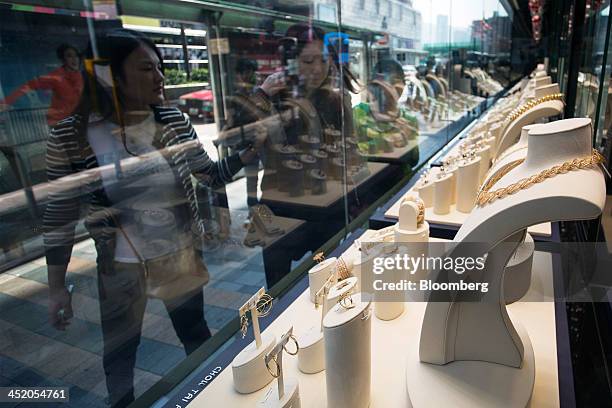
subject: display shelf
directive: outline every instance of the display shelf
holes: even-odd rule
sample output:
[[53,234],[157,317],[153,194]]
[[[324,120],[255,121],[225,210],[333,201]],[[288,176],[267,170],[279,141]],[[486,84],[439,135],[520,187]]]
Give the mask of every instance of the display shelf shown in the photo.
[[368,154],[367,157],[368,161],[373,162],[396,163],[400,163],[409,162],[414,153],[414,149],[419,147],[428,137],[423,135],[418,135],[415,139],[410,141],[406,146],[400,148],[396,148],[391,152],[386,153],[384,152],[380,152],[372,154]]
[[358,183],[345,186],[341,181],[335,180],[327,180],[327,193],[319,195],[313,195],[308,193],[297,197],[291,197],[288,192],[282,192],[277,189],[271,189],[262,191],[261,202],[275,207],[282,206],[286,206],[309,207],[317,209],[325,209],[331,207],[342,199],[345,194],[350,194],[356,189],[364,186],[379,176],[381,172],[389,166],[388,164],[378,163],[367,163],[370,174]]
[[[508,306],[510,317],[521,322],[529,333],[534,349],[536,365],[536,378],[531,403],[531,407],[556,407],[565,404],[560,400],[559,377],[568,375],[567,371],[558,372],[557,355],[557,342],[566,340],[557,338],[556,319],[553,285],[553,259],[551,254],[535,251],[531,289],[520,301]],[[409,405],[405,381],[405,363],[408,351],[417,346],[420,321],[427,303],[408,303],[402,316],[392,321],[382,321],[372,316],[372,394],[371,407],[404,407]],[[249,407],[255,406],[276,383],[273,383],[254,393],[246,395],[238,394],[233,387],[231,369],[228,364],[232,357],[226,354],[224,362],[213,362],[198,376],[193,379],[193,384],[186,385],[177,396],[166,403],[166,407],[187,406],[181,400],[187,393],[197,391],[194,399],[188,399],[190,407],[216,406]],[[292,325],[297,335],[320,323],[320,314],[310,302],[306,278],[290,292],[301,291],[295,294],[296,298],[285,309],[282,301],[275,305],[275,309],[283,308],[278,317],[264,329],[279,336]],[[284,364],[285,375],[296,378],[299,382],[302,407],[317,407],[326,406],[326,395],[325,372],[307,375],[297,371],[297,358],[285,357]],[[251,340],[247,339],[234,342],[232,349],[236,353]],[[342,253],[353,240],[349,240],[338,253]]]
[[[375,229],[381,229],[392,225],[397,222],[397,206],[400,199],[413,188],[419,178],[427,169],[422,169],[397,193],[385,204],[376,210],[369,220],[369,227]],[[426,209],[426,216],[429,223],[430,221],[430,236],[435,237],[449,239],[453,238],[463,222],[467,218],[468,214],[455,211],[453,204],[451,213],[444,215],[440,215],[434,214],[432,208]],[[559,241],[559,227],[557,222],[547,223],[532,227],[528,230],[532,234],[535,241]]]
[[257,245],[264,249],[268,249],[274,246],[278,241],[283,239],[292,234],[302,226],[305,222],[305,221],[297,219],[282,217],[274,215],[272,216],[273,224],[278,227],[283,229],[285,231],[281,234],[275,235],[265,235],[265,234],[261,237],[263,241],[263,245]]
[[[450,229],[459,229],[469,215],[469,213],[460,212],[456,208],[455,204],[450,205],[450,212],[446,214],[437,214],[433,211],[433,207],[426,208],[425,213],[427,221],[431,224],[446,226]],[[551,223],[542,223],[528,228],[528,231],[535,239],[536,237],[549,239],[552,235],[552,228]],[[384,214],[385,217],[397,222],[399,215],[399,209],[401,202],[401,196]],[[412,192],[412,189],[408,189],[408,193]]]

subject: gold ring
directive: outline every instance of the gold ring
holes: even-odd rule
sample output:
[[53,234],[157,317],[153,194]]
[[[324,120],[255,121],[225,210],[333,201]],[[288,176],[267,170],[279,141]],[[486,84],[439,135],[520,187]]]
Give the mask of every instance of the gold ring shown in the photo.
[[339,302],[340,306],[346,310],[349,310],[355,307],[354,301],[353,300],[351,294],[352,291],[348,291],[340,297]]

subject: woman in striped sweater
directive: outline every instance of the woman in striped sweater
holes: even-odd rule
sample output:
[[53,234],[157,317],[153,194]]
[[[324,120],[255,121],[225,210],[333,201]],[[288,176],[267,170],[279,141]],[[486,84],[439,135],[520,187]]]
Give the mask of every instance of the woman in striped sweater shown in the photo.
[[[133,382],[136,357],[147,299],[147,263],[197,248],[198,238],[204,232],[197,206],[193,178],[214,188],[232,180],[234,174],[257,157],[257,151],[265,141],[265,133],[260,133],[250,148],[216,162],[211,160],[199,142],[189,121],[178,109],[164,107],[164,79],[161,55],[152,42],[140,33],[116,28],[97,40],[97,65],[90,65],[83,100],[74,115],[61,121],[53,128],[48,143],[47,162],[49,179],[53,187],[44,217],[44,234],[50,291],[49,310],[50,321],[58,329],[65,330],[72,315],[71,296],[66,287],[66,272],[74,242],[74,232],[83,204],[89,205],[84,223],[96,245],[101,319],[104,347],[103,362],[111,407],[124,407],[134,400]],[[170,298],[163,299],[177,334],[188,355],[211,336],[203,314],[203,288],[199,286]],[[172,267],[205,270],[204,265],[182,263]],[[190,257],[195,262],[202,262],[201,257]]]

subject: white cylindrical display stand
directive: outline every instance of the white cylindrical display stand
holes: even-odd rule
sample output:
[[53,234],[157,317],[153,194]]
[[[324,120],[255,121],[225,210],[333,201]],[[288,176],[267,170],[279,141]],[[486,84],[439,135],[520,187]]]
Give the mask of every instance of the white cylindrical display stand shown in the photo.
[[456,172],[457,174],[457,200],[456,209],[461,212],[465,213],[469,213],[472,209],[474,205],[478,188],[480,184],[480,163],[481,159],[478,157],[468,162],[460,164]]
[[373,266],[373,259],[379,255],[381,248],[380,244],[366,251],[362,250],[358,256],[352,258],[353,264],[352,273],[353,277],[357,279],[354,290],[354,292],[358,293],[362,291],[363,271],[367,271],[367,273],[371,273]]
[[479,170],[479,183],[482,183],[490,167],[491,157],[491,148],[488,146],[478,150],[478,156],[480,157]]
[[334,271],[334,266],[336,262],[337,258],[336,257],[332,257],[321,262],[311,268],[308,273],[309,283],[310,298],[311,302],[315,303],[315,294],[320,290],[323,285]]
[[424,203],[425,207],[432,207],[434,204],[434,182],[427,182],[429,183],[420,184],[416,186],[414,190],[419,196]]
[[276,343],[276,336],[265,332],[261,334],[262,345],[257,349],[255,341],[252,342],[236,356],[232,362],[232,370],[235,390],[240,393],[245,394],[254,392],[262,388],[268,384],[274,379],[267,369],[264,358],[267,353],[272,350]]
[[324,326],[326,373],[327,407],[366,408],[370,405],[371,381],[371,330],[370,303],[369,299],[362,298],[360,293],[352,296],[355,307],[351,309],[345,309],[339,304],[335,305],[324,318]]
[[434,213],[442,215],[450,213],[450,208],[453,202],[453,198],[454,188],[453,186],[454,178],[452,174],[447,174],[442,177],[437,179],[434,183]]
[[323,334],[319,325],[309,330],[303,335],[299,337],[298,343],[300,347],[298,355],[298,367],[301,372],[308,374],[312,374],[317,373],[325,369],[325,351]]
[[[374,311],[376,317],[381,320],[388,321],[392,320],[400,316],[404,309],[405,305],[403,297],[399,299],[395,299],[385,291],[373,291]],[[387,269],[384,273],[383,280],[390,282],[399,282],[404,279],[407,272],[405,270],[391,269]],[[390,243],[385,246],[383,255],[386,257],[393,257],[397,248],[395,243]],[[402,204],[402,208],[407,205],[411,207],[414,206],[416,207],[414,202],[410,202]]]

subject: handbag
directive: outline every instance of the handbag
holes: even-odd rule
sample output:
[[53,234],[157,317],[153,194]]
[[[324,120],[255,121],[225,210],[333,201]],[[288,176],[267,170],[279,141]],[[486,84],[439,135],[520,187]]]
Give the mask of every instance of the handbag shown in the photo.
[[131,240],[116,219],[112,216],[114,222],[125,237],[128,244],[138,259],[144,271],[146,293],[148,297],[164,300],[176,299],[199,290],[208,283],[210,278],[209,273],[194,244],[168,254],[147,260],[142,257]]

